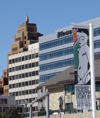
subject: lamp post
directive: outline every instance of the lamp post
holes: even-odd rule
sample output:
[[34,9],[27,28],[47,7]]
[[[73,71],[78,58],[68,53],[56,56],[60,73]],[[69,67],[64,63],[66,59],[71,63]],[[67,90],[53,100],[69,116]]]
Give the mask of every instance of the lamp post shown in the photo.
[[27,112],[26,107],[27,109],[27,100],[25,100],[25,114]]
[[23,106],[24,102],[22,101],[21,100],[22,108],[22,115],[23,113]]
[[59,98],[59,105],[60,117],[61,118],[61,111],[63,104],[63,99],[61,95]]

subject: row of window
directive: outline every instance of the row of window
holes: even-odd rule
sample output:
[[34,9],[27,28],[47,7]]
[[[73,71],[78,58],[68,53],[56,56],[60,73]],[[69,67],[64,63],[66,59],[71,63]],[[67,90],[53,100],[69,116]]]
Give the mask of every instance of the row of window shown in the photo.
[[95,29],[94,30],[94,36],[96,36],[100,35],[100,27]]
[[100,56],[100,52],[95,52],[97,53],[94,53],[95,58],[96,57]]
[[[74,84],[70,85],[72,84],[68,85],[65,85],[65,96],[68,92],[69,93],[75,94],[75,85]],[[99,91],[100,91],[100,82],[96,83],[95,88],[96,86],[96,92]]]
[[9,93],[13,96],[19,96],[24,95],[33,94],[37,93],[36,89],[30,89],[28,90],[20,91]]
[[71,58],[67,59],[58,61],[45,64],[40,65],[40,71],[44,71],[48,70],[55,69],[63,67],[70,66],[74,64],[74,62],[73,58]]
[[34,54],[30,55],[32,54],[24,56],[13,59],[11,59],[9,60],[9,64],[15,63],[23,61],[32,59],[33,58],[37,58],[38,57],[38,53]]
[[43,43],[41,43],[39,47],[41,48],[38,50],[42,50],[54,47],[62,45],[73,42],[73,36],[71,35],[69,36],[68,36],[61,38],[50,41]]
[[12,72],[20,70],[26,69],[34,67],[37,67],[38,66],[38,62],[33,62],[35,63],[31,63],[18,66],[15,66],[11,68],[9,68],[9,72]]
[[9,85],[9,89],[17,88],[27,86],[34,85],[39,83],[39,82],[38,78],[37,80],[28,81],[20,83],[12,84]]
[[43,82],[53,77],[59,73],[61,72],[57,72],[53,73],[44,75],[40,75],[40,82]]
[[[21,104],[25,103],[26,100],[28,102],[26,103],[31,103],[32,101],[36,99],[37,98],[29,98],[27,99],[22,99],[16,100],[16,104]],[[10,94],[11,94],[11,93],[10,92]]]
[[[66,48],[54,51],[47,53],[46,53],[39,55],[40,57],[40,61],[41,61],[53,58],[66,55],[71,54],[73,54],[73,47],[68,47],[70,48]],[[94,48],[99,48],[100,46],[100,40],[96,40],[98,41],[94,41]]]
[[[61,45],[68,43],[74,42],[73,41],[73,36],[71,35],[66,37],[65,37],[53,40],[48,42],[42,43],[41,43],[39,47],[40,47],[40,50],[42,50],[50,48]],[[100,27],[95,29],[94,30],[94,36],[96,36],[100,35]]]
[[66,55],[73,54],[73,47],[68,47],[70,48],[66,48],[54,51],[47,53],[46,53],[39,55],[40,61],[41,61],[53,58]]
[[34,71],[30,72],[19,74],[11,76],[9,76],[9,80],[21,79],[22,78],[28,77],[35,76],[39,74],[39,71]]
[[100,48],[100,40],[96,40],[95,42],[94,40],[94,48]]

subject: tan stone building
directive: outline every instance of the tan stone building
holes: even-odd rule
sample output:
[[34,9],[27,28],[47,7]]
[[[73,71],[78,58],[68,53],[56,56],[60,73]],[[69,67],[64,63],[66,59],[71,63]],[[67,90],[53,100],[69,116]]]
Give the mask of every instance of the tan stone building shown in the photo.
[[[49,99],[50,99],[50,103],[49,103],[51,111],[52,110],[58,110],[59,108],[59,100],[58,100],[61,95],[63,99],[63,109],[72,109],[76,108],[75,92],[75,87],[74,72],[74,66],[71,66],[71,67],[60,73],[48,80],[42,84],[41,84],[37,87],[38,91],[40,88],[41,90],[44,85],[47,90],[48,88],[48,90],[50,94]],[[96,105],[100,105],[100,59],[96,60],[95,61],[95,72],[96,88]],[[46,106],[47,105],[43,106],[46,107]]]
[[0,79],[0,95],[8,95],[9,93],[9,80],[8,82],[9,74],[9,64],[14,63],[20,61],[16,59],[15,60],[14,58],[11,63],[11,60],[9,62],[9,56],[17,54],[23,52],[28,51],[28,46],[31,44],[38,42],[39,35],[40,36],[44,35],[42,34],[38,32],[37,33],[37,28],[36,24],[32,23],[29,23],[29,19],[28,16],[26,16],[25,21],[26,22],[18,26],[17,32],[18,33],[14,35],[14,41],[11,45],[11,49],[9,53],[8,51],[7,58],[7,69],[3,70],[3,75]]
[[6,70],[3,70],[3,75],[0,79],[0,95],[8,95],[9,91],[8,93],[9,88],[8,83],[8,69],[4,69]]

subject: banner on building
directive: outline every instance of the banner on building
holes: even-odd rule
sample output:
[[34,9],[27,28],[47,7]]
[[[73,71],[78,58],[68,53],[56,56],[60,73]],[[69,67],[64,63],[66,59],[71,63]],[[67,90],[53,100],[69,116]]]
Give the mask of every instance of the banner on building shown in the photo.
[[76,28],[76,27],[72,29],[73,35],[73,40],[74,44],[73,48],[74,54],[74,65],[75,81],[76,86],[75,88],[76,94],[75,92],[76,96],[76,108],[79,109],[91,109],[91,91],[90,87],[91,88],[88,84],[90,83],[91,76],[90,75],[90,56],[89,49],[90,51],[89,42],[89,29],[87,28],[88,29],[80,28]]
[[90,109],[88,110],[92,109],[91,96],[91,86],[89,85],[75,85],[75,89],[76,99],[76,109],[80,110],[85,109]]

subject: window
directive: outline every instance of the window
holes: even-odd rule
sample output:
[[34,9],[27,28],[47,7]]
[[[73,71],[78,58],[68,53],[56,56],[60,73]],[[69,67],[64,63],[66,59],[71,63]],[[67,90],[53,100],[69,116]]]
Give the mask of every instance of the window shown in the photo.
[[50,48],[57,46],[63,45],[64,44],[73,42],[73,38],[71,34],[70,36],[68,36],[61,38],[53,40],[48,42],[42,43],[39,45],[41,51],[42,50]]
[[26,92],[22,91],[22,95],[26,94],[24,93]]
[[19,66],[19,70],[21,70],[21,66]]
[[29,59],[31,59],[31,55],[29,55]]
[[11,64],[11,60],[9,60],[9,64]]
[[24,39],[26,39],[26,36],[24,36]]
[[25,60],[28,60],[28,56],[25,56]]
[[29,94],[31,94],[31,90],[29,90]]
[[25,86],[28,86],[28,82],[25,82]]
[[26,44],[26,41],[24,41],[24,44]]
[[39,80],[36,80],[36,84],[40,83],[39,82]]
[[24,69],[24,65],[22,65],[22,69]]
[[19,91],[19,95],[21,95],[21,91]]
[[26,70],[28,68],[28,64],[26,64],[25,67]]
[[21,83],[19,83],[19,87],[21,87]]
[[38,66],[38,62],[36,62],[36,66]]
[[7,104],[7,99],[3,99],[3,104]]
[[31,62],[29,65],[29,68],[31,68]]
[[19,80],[21,78],[21,74],[19,74]]
[[75,85],[65,85],[65,96],[68,92],[69,93],[75,94]]
[[22,58],[22,61],[24,61],[24,55]]
[[24,72],[22,75],[22,78],[24,78]]
[[39,74],[37,70],[36,73],[37,76]]
[[34,58],[34,54],[32,54],[32,58]]
[[35,72],[33,70],[32,75],[33,76],[35,76]]
[[18,61],[20,62],[21,61],[21,57],[19,57]]
[[33,88],[32,93],[35,93],[35,89],[34,90]]
[[36,53],[35,56],[36,59],[38,57],[38,53]]
[[29,81],[29,85],[31,85],[31,81]]
[[35,83],[35,80],[32,80],[32,85],[36,84]]
[[35,63],[32,63],[32,67],[35,67]]
[[16,96],[18,96],[18,92],[16,92]]
[[73,103],[67,103],[65,106],[65,108],[71,110],[69,109],[73,109]]
[[31,72],[29,72],[29,78],[31,76]]
[[28,94],[28,90],[26,90],[26,94]]
[[24,86],[24,82],[22,82],[22,86]]

